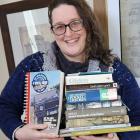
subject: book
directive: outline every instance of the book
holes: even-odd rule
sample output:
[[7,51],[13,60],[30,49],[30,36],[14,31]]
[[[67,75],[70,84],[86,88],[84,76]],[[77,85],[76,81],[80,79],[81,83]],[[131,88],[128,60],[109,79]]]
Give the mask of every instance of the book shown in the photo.
[[66,85],[66,91],[75,90],[81,90],[90,89],[97,88],[95,89],[102,88],[113,88],[113,87],[117,88],[118,86],[119,85],[115,82],[110,82],[112,83],[97,83],[93,84],[95,83],[91,84],[85,84],[71,85]]
[[66,91],[65,94],[67,102],[67,104],[70,104],[82,102],[101,101],[110,100],[114,100],[118,99],[117,89],[115,88],[102,88],[98,89],[94,89],[80,90],[76,90]]
[[[93,108],[103,108],[117,106],[122,106],[122,101],[120,99],[116,99],[118,100],[103,101],[89,102],[80,103],[74,104],[66,104],[66,110],[75,110]],[[119,98],[119,96],[117,97]]]
[[92,130],[100,129],[111,128],[118,128],[125,127],[129,127],[132,125],[129,123],[125,123],[121,124],[110,124],[104,125],[90,126],[81,127],[71,128],[62,129],[60,130],[60,134],[65,134],[71,132],[83,131]]
[[110,72],[95,72],[97,73],[92,72],[87,74],[86,73],[77,75],[76,74],[74,75],[70,75],[66,76],[66,81],[65,79],[66,85],[77,85],[81,84],[79,85],[86,84],[91,84],[95,83],[93,84],[102,83],[108,83],[113,82],[113,80],[112,73]]
[[89,117],[104,116],[114,116],[119,114],[120,115],[127,115],[127,110],[125,106],[113,106],[115,107],[100,108],[94,108],[86,109],[72,110],[66,111],[66,118],[67,120],[71,119],[84,118]]
[[58,70],[54,71],[47,71],[33,72],[29,72],[26,74],[25,89],[25,123],[42,124],[46,123],[47,125],[48,123],[48,128],[44,131],[51,132],[58,134],[60,124],[62,108],[63,97],[64,77],[64,73]]
[[71,137],[84,136],[88,135],[101,134],[111,133],[124,132],[139,131],[140,131],[140,126],[127,126],[125,127],[119,127],[107,128],[93,129],[84,130],[78,131],[78,130],[76,131],[66,132],[62,130],[61,132],[60,130],[60,136],[63,137]]
[[118,115],[114,116],[103,116],[93,117],[87,118],[75,119],[67,120],[66,123],[66,128],[82,127],[87,126],[94,126],[98,125],[113,124],[118,124],[125,123],[129,123],[129,119],[128,115]]

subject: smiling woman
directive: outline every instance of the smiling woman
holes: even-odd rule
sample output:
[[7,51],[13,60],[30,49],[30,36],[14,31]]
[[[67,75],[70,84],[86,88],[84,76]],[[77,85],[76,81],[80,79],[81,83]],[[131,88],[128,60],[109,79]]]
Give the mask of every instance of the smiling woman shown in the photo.
[[[60,70],[65,73],[66,77],[69,74],[85,72],[101,72],[105,73],[109,71],[111,65],[112,72],[111,76],[116,84],[117,83],[119,88],[117,89],[119,97],[117,96],[129,109],[126,120],[130,120],[132,126],[136,125],[140,125],[140,101],[140,89],[133,75],[129,69],[120,61],[120,59],[112,54],[111,50],[107,48],[104,44],[102,35],[98,26],[95,14],[85,0],[56,0],[46,1],[43,2],[50,2],[48,7],[49,23],[52,28],[52,33],[54,37],[54,41],[51,43],[46,43],[40,34],[35,35],[38,42],[36,43],[41,46],[42,50],[32,54],[23,59],[18,65],[4,88],[0,97],[0,126],[2,130],[10,139],[14,138],[18,139],[31,140],[53,139],[58,140],[64,140],[64,137],[60,137],[49,133],[46,133],[42,130],[47,129],[48,125],[42,124],[35,125],[31,124],[26,124],[20,119],[24,111],[23,106],[23,101],[25,85],[25,77],[27,73],[32,72],[47,71],[56,70]],[[140,132],[135,131],[131,133],[127,132],[115,134],[115,137],[111,136],[110,138],[110,134],[104,135],[95,136],[91,135],[82,137],[83,140],[90,140],[92,139],[99,140],[97,139],[108,140],[113,137],[113,140],[123,140],[125,139],[130,140],[134,139],[139,140],[140,136]],[[61,128],[65,128],[65,109],[62,113],[62,119]],[[36,40],[32,40],[30,44],[26,44],[27,48],[30,45],[34,47]],[[39,4],[40,1],[31,1],[34,3]],[[76,137],[75,140],[79,140],[79,137]],[[107,118],[110,122],[112,119]],[[126,124],[128,122],[122,121]],[[65,104],[65,98],[64,100],[64,106]],[[132,127],[131,129],[136,130]],[[70,140],[72,138],[67,138]],[[27,6],[28,8],[29,2]],[[18,5],[19,7],[22,5]],[[6,44],[6,38],[5,41]]]

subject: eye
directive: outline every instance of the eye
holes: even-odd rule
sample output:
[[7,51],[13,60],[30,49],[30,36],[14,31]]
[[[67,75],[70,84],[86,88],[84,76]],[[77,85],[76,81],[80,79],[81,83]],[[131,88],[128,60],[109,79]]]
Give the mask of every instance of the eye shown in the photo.
[[76,27],[82,24],[81,23],[80,21],[73,21],[71,24],[72,27]]
[[65,26],[66,25],[56,25],[52,28],[55,30],[60,30],[58,31],[63,30],[64,30]]
[[80,30],[82,27],[82,22],[80,20],[76,20],[76,21],[71,22],[70,27],[74,30]]

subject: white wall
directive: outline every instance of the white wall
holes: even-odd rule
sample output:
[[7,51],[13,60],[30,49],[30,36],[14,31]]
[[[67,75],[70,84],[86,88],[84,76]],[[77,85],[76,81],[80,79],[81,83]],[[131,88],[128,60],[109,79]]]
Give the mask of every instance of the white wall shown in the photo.
[[119,0],[107,0],[108,12],[107,10],[108,14],[108,24],[109,40],[109,48],[113,50],[113,53],[117,54],[117,57],[118,55],[121,59],[121,49],[120,34],[120,24],[119,9]]

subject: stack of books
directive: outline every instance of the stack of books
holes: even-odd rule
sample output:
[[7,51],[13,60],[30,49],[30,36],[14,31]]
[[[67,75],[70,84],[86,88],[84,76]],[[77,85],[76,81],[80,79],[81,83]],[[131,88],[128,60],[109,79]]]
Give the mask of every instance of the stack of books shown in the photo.
[[98,133],[107,133],[99,130],[101,130],[101,129],[105,130],[115,128],[123,128],[131,126],[128,115],[127,114],[127,108],[122,102],[120,97],[117,92],[117,87],[118,89],[117,83],[113,82],[112,72],[91,72],[89,73],[83,73],[73,74],[66,76],[65,81],[65,86],[66,106],[66,110],[65,114],[66,118],[66,129],[64,130],[60,130],[60,134],[65,136],[73,134],[74,135],[82,135],[86,133],[91,134],[98,134],[97,130],[101,131]]
[[[26,74],[25,81],[25,87],[24,108],[25,108],[24,112],[23,121],[30,124],[47,124],[48,126],[44,131],[48,133],[53,133],[58,134],[63,137],[72,136],[86,135],[95,134],[101,134],[113,132],[136,131],[140,130],[140,126],[135,126],[131,127],[129,122],[129,118],[127,114],[127,110],[125,106],[124,107],[120,98],[117,93],[117,83],[114,82],[112,78],[112,73],[108,72],[106,73],[100,72],[102,73],[87,73],[73,74],[65,77],[63,72],[57,70],[54,71],[49,71],[29,72]],[[63,110],[62,107],[65,102],[63,99],[63,95],[67,96],[66,97],[66,109],[65,113],[66,119],[66,129],[60,129],[60,122],[62,119]],[[65,92],[63,91],[65,86]]]

